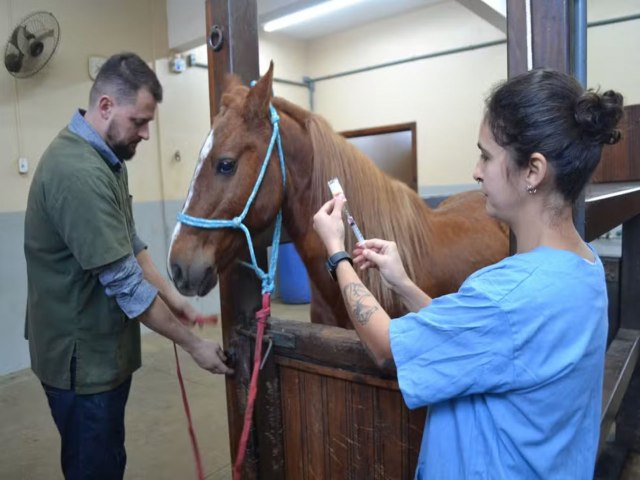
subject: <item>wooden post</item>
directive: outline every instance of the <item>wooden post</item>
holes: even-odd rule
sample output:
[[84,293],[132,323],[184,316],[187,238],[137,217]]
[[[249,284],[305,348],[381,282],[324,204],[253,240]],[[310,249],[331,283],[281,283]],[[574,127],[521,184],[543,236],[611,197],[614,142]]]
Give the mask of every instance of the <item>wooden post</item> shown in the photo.
[[[252,343],[249,337],[238,334],[237,328],[252,329],[255,325],[255,312],[261,308],[261,284],[252,270],[235,263],[220,278],[221,317],[224,349],[233,352],[236,359],[235,375],[226,379],[230,450],[233,463],[236,457],[239,439],[241,434],[252,365]],[[259,77],[257,7],[256,0],[205,0],[206,14],[206,35],[210,45],[208,50],[210,111],[212,123],[218,109],[225,77],[229,72],[238,75],[246,84]],[[242,477],[248,479],[256,478],[257,456],[253,434],[249,440]],[[261,266],[266,266],[266,250],[256,248],[256,257]],[[219,45],[217,52],[211,46],[212,42]],[[242,260],[248,260],[248,253],[244,253]]]
[[[620,284],[620,327],[637,331],[640,330],[640,297],[638,293],[638,279],[640,279],[640,213],[623,224],[622,253]],[[635,451],[640,453],[640,411],[638,407],[640,400],[640,363],[638,363],[631,380],[617,417],[616,426],[616,442]]]
[[[574,49],[576,29],[573,25],[574,0],[507,0],[507,50],[508,76],[512,77],[526,72],[531,68],[550,68],[573,75],[574,71]],[[580,234],[584,237],[585,225],[585,214],[584,195],[582,195],[574,206],[574,222]],[[511,233],[510,240],[510,253],[516,253],[515,237]]]

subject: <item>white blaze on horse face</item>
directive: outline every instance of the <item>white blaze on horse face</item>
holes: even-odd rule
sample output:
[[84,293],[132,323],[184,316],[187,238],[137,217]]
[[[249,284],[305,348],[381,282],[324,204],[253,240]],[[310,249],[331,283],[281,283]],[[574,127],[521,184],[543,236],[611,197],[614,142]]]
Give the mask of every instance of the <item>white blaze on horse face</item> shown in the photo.
[[[214,142],[214,131],[212,127],[200,151],[198,160],[190,186],[186,200],[183,208],[182,213],[186,212],[191,201],[195,182],[206,159],[212,150]],[[178,235],[180,231],[181,223],[182,222],[178,221],[173,232],[169,252],[171,252],[174,240]]]
[[207,158],[211,151],[213,147],[214,139],[214,131],[215,130],[211,129],[200,151],[199,156],[198,163],[195,170],[190,186],[186,201],[184,206],[183,213],[188,209],[193,193],[194,185],[206,158]]

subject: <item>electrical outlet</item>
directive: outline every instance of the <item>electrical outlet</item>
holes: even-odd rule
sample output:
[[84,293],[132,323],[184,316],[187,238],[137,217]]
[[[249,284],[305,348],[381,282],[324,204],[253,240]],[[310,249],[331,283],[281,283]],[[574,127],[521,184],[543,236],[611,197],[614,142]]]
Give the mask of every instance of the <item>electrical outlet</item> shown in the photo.
[[20,174],[24,174],[28,173],[29,167],[28,162],[29,161],[25,158],[22,157],[18,159],[18,170]]

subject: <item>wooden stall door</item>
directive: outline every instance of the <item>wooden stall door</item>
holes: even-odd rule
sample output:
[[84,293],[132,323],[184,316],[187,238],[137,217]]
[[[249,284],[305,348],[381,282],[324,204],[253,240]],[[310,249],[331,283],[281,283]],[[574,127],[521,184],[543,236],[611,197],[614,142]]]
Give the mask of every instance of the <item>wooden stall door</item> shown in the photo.
[[405,406],[392,370],[380,370],[368,357],[354,331],[290,320],[271,319],[267,334],[274,343],[274,350],[263,370],[256,412],[260,478],[301,480],[308,479],[411,479],[414,475],[424,427],[426,409],[411,411]]

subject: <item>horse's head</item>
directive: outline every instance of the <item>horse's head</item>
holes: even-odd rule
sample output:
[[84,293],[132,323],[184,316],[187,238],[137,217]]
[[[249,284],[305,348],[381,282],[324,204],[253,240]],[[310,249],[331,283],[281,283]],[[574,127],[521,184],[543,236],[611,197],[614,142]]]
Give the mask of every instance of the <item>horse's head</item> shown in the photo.
[[[271,97],[273,64],[268,71],[252,88],[244,87],[236,77],[230,77],[221,99],[219,111],[213,122],[213,126],[202,148],[183,210],[183,214],[202,219],[231,220],[241,215],[254,189],[269,146],[273,129],[270,119],[269,105]],[[236,228],[199,228],[179,222],[174,231],[168,259],[173,282],[182,294],[204,296],[217,284],[218,274],[235,259],[246,240],[242,231]],[[277,147],[274,147],[260,187],[243,221],[253,235],[271,225],[283,201],[284,191]]]

